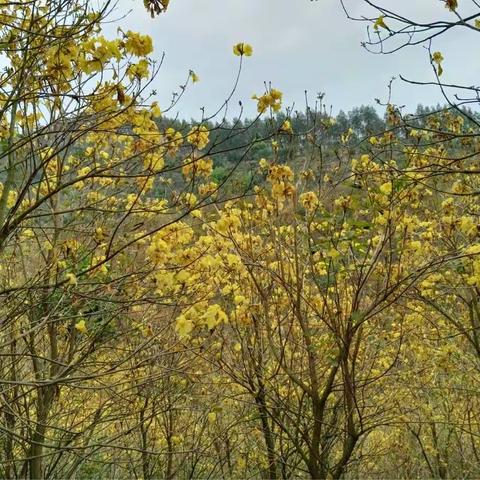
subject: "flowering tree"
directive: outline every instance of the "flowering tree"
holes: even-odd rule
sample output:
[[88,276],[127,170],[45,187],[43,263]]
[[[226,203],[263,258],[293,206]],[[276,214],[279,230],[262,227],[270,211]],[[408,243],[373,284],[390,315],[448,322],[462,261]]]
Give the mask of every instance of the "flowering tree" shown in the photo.
[[[0,80],[2,109],[1,128],[2,183],[0,197],[1,306],[2,438],[3,477],[70,477],[101,449],[106,454],[99,461],[109,465],[109,452],[122,441],[122,408],[115,410],[116,398],[141,398],[150,381],[136,373],[160,355],[171,356],[176,342],[162,350],[149,347],[169,332],[163,319],[172,315],[171,300],[152,297],[151,269],[148,256],[142,247],[150,235],[163,231],[167,243],[181,241],[186,218],[212,202],[220,186],[209,179],[216,142],[210,142],[211,131],[205,125],[194,125],[185,132],[159,127],[160,109],[147,90],[158,68],[150,56],[154,48],[149,37],[129,30],[110,40],[101,33],[102,22],[107,19],[113,3],[105,1],[95,8],[87,1],[61,0],[50,2],[33,0],[28,2],[5,2],[2,6],[2,54],[7,65]],[[124,415],[145,415],[151,404],[134,400],[139,409]],[[175,172],[183,171],[189,181],[175,183]],[[155,397],[156,408],[163,408],[164,391]],[[145,422],[152,421],[155,409],[149,420],[144,418],[138,427],[145,434]],[[152,2],[155,12],[167,3]],[[144,476],[149,470],[148,461],[144,459]],[[189,81],[197,80],[191,71]],[[159,379],[159,370],[151,376]]]
[[[349,130],[334,144],[323,144],[323,134],[333,128],[334,120],[323,111],[308,110],[304,131],[297,131],[291,112],[282,113],[282,91],[272,87],[252,97],[269,130],[233,147],[228,142],[256,124],[194,122],[181,126],[165,117],[150,90],[157,71],[151,37],[126,29],[107,39],[101,30],[114,4],[106,0],[94,6],[86,0],[3,2],[0,51],[7,66],[0,77],[0,297],[0,470],[3,478],[316,478],[391,476],[447,478],[478,475],[478,415],[480,246],[477,167],[478,137],[469,115],[451,110],[423,119],[407,119],[392,104],[387,106],[388,129],[351,146]],[[220,179],[215,174],[217,157],[235,148],[239,155]],[[390,12],[370,19],[379,33],[393,29]],[[254,49],[242,41],[232,47],[241,65]],[[155,16],[166,10],[168,1],[145,2],[145,7]],[[241,169],[249,175],[243,187],[227,188]],[[267,154],[258,163],[251,153],[258,142]],[[183,89],[199,80],[191,70]],[[443,58],[431,55],[438,76]],[[455,15],[458,6],[450,1],[448,11]]]

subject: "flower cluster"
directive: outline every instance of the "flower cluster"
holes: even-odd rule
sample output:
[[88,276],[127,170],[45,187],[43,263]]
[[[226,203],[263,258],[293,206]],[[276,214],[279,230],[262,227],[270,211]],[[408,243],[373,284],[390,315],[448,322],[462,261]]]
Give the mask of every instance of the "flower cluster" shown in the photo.
[[239,56],[251,56],[253,52],[252,46],[246,43],[241,42],[243,43],[238,43],[233,46],[233,51],[234,55]]
[[257,109],[259,113],[263,113],[270,107],[274,112],[278,112],[281,109],[283,93],[276,89],[272,88],[271,87],[270,91],[259,97],[255,95],[251,98],[257,100]]
[[187,140],[191,145],[195,146],[198,150],[202,150],[208,145],[209,139],[209,133],[208,129],[203,125],[198,126],[194,126],[189,132],[187,136]]

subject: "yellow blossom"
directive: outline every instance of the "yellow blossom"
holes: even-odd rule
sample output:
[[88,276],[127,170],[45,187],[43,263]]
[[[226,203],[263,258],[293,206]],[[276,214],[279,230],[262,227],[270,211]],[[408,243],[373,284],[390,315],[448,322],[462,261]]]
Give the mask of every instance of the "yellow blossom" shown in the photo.
[[192,70],[190,70],[190,77],[192,81],[192,83],[197,83],[200,79],[198,75]]
[[309,191],[311,192],[306,192],[300,195],[300,201],[303,206],[307,211],[311,211],[315,210],[318,206],[319,205],[319,201],[317,195],[313,192]]
[[199,126],[194,126],[189,132],[187,136],[187,141],[198,149],[200,150],[204,149],[207,145],[209,141],[209,132],[206,126],[201,125]]
[[73,286],[77,285],[78,281],[76,277],[73,273],[68,273],[65,275],[65,279],[66,279],[68,284]]
[[256,94],[251,97],[257,101],[257,109],[259,113],[263,113],[270,107],[274,112],[278,112],[281,109],[283,93],[276,89],[272,88],[271,87],[270,91],[259,97]]
[[217,416],[215,412],[209,412],[207,418],[208,416],[208,422],[210,423],[214,423],[216,420]]
[[85,320],[82,319],[75,324],[75,329],[79,332],[83,334],[87,332],[88,329],[87,328]]
[[243,43],[238,43],[233,46],[233,51],[234,55],[239,56],[251,56],[253,52],[253,49],[251,45],[241,42]]
[[185,317],[185,315],[180,315],[178,318],[177,316],[175,328],[180,337],[188,337],[192,331],[194,326],[193,327],[193,322]]
[[392,190],[392,183],[390,182],[386,182],[379,187],[380,191],[382,194],[387,196],[391,194]]
[[125,50],[130,53],[136,56],[144,56],[150,54],[153,50],[153,45],[151,37],[147,35],[142,35],[138,33],[129,30],[126,34],[125,46]]
[[285,120],[281,126],[280,129],[280,131],[285,133],[292,134],[293,134],[293,130],[291,124],[292,123],[288,120]]

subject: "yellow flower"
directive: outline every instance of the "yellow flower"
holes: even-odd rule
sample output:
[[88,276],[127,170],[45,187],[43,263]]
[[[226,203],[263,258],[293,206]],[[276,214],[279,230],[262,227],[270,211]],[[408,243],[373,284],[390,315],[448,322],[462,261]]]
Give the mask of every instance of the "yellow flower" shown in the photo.
[[183,195],[182,199],[184,203],[188,208],[192,208],[196,206],[197,204],[197,199],[196,195],[190,192],[188,192]]
[[279,165],[273,165],[270,169],[268,178],[270,182],[285,180],[289,181],[293,181],[294,177],[293,171],[291,169],[288,165],[281,164]]
[[184,176],[189,177],[193,175],[198,176],[209,177],[213,170],[213,160],[207,158],[196,160],[189,157],[185,159],[186,164],[182,168],[182,172]]
[[78,282],[76,276],[72,273],[67,273],[65,276],[66,279],[68,284],[71,285],[77,285]]
[[326,252],[326,256],[333,259],[337,258],[340,254],[336,249],[332,247],[329,251]]
[[263,113],[265,111],[270,107],[273,111],[277,112],[281,109],[283,93],[276,89],[271,88],[269,92],[259,97],[257,95],[253,95],[251,98],[257,100],[257,109],[259,113]]
[[288,120],[285,120],[281,127],[280,126],[280,131],[283,132],[290,134],[293,134],[293,130],[291,124],[292,123]]
[[222,322],[227,324],[228,318],[225,312],[221,308],[218,304],[213,304],[215,305],[210,305],[206,311],[203,315],[203,319],[210,330]]
[[438,76],[441,76],[443,73],[442,63],[444,59],[442,54],[438,51],[437,51],[432,54],[432,62],[436,64],[437,66],[437,70]]
[[191,320],[187,319],[184,315],[180,315],[178,318],[177,316],[175,328],[177,332],[181,338],[186,337],[188,337],[192,331],[194,327],[194,326]]
[[87,330],[88,330],[86,325],[85,320],[82,319],[75,324],[75,329],[79,332],[83,334],[87,332]]
[[455,11],[458,7],[458,1],[456,0],[446,0],[446,8],[447,8],[451,11]]
[[153,45],[151,37],[147,35],[142,35],[136,32],[128,31],[126,34],[125,46],[125,50],[130,53],[136,56],[143,56],[147,55],[153,51]]
[[210,423],[214,423],[216,420],[217,416],[215,412],[210,412],[208,415],[208,422]]
[[17,200],[18,196],[18,193],[14,190],[12,190],[8,192],[7,202],[7,206],[8,208],[12,208],[15,204]]
[[300,201],[304,208],[308,211],[312,211],[316,209],[318,207],[319,203],[317,195],[314,192],[310,191],[300,195]]
[[209,141],[209,132],[206,126],[201,125],[199,126],[194,126],[189,132],[187,136],[187,141],[194,146],[200,150],[204,149],[207,145]]
[[159,106],[158,107],[158,102],[153,102],[151,106],[151,112],[153,117],[157,118],[161,116],[161,110]]
[[392,186],[391,182],[386,182],[380,186],[380,191],[382,194],[387,196],[391,194],[392,190]]
[[237,44],[233,46],[233,51],[234,55],[239,56],[251,56],[253,52],[253,49],[251,45],[242,42]]
[[[28,228],[28,229],[23,230],[22,235],[23,238],[31,238],[35,236],[33,230]],[[51,250],[51,246],[50,244],[50,248]]]
[[137,78],[139,81],[143,78],[148,78],[150,74],[149,69],[149,65],[146,59],[142,59],[136,64],[131,64],[127,70],[127,74],[130,80]]
[[242,295],[235,295],[234,299],[234,303],[237,305],[248,305],[248,301],[246,297]]
[[384,20],[385,16],[384,15],[380,15],[376,20],[374,24],[374,30],[377,31],[378,31],[380,27],[385,29],[389,29],[388,28]]
[[259,162],[259,166],[261,170],[267,170],[269,168],[269,164],[267,160],[265,158],[261,158]]
[[200,80],[198,75],[192,70],[190,70],[190,77],[192,81],[192,83],[196,83]]
[[480,254],[480,244],[475,244],[465,248],[464,253],[470,255],[475,255]]
[[477,225],[473,219],[470,217],[464,216],[460,218],[460,230],[465,234],[469,236],[475,236],[477,232]]

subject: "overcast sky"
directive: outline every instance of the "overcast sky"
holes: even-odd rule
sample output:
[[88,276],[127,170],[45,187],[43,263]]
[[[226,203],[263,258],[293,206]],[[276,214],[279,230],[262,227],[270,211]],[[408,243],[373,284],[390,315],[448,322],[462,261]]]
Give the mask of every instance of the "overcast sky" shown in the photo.
[[[200,76],[200,82],[191,86],[171,115],[177,111],[182,118],[199,117],[201,106],[210,114],[217,109],[230,91],[236,74],[239,58],[232,55],[232,45],[238,42],[249,42],[254,48],[253,56],[245,59],[239,86],[229,111],[231,117],[238,113],[238,99],[243,100],[247,116],[255,115],[255,102],[249,98],[255,93],[263,93],[265,81],[284,92],[285,103],[303,110],[305,89],[313,102],[318,92],[326,92],[328,105],[332,105],[334,113],[364,104],[374,104],[374,98],[386,99],[388,94],[387,86],[391,77],[400,74],[416,80],[433,80],[426,50],[421,47],[406,49],[392,56],[374,55],[365,51],[360,44],[366,37],[365,24],[347,19],[337,0],[172,0],[167,13],[153,19],[144,11],[141,0],[120,0],[114,16],[118,17],[131,11],[119,24],[124,28],[151,34],[155,47],[154,58],[159,59],[165,54],[164,64],[154,83],[162,108],[168,104],[172,94],[185,79],[190,68]],[[445,80],[477,83],[480,72],[477,52],[472,45],[472,33],[459,30],[447,36],[434,46],[444,54]],[[413,110],[419,102],[429,106],[443,100],[435,87],[414,87],[399,80],[394,83],[393,101]],[[384,0],[384,4],[399,5],[427,19],[449,14],[439,0]],[[369,14],[361,0],[350,0],[351,11],[355,14]],[[114,31],[113,24],[108,29]]]

